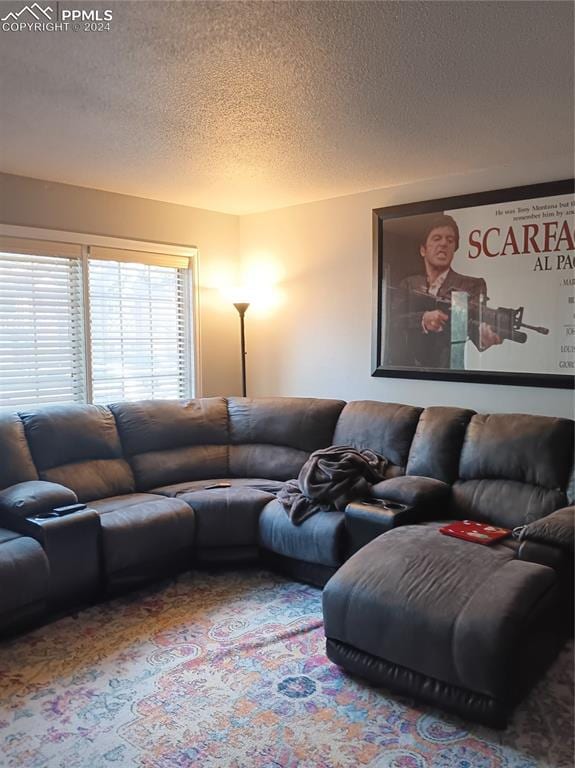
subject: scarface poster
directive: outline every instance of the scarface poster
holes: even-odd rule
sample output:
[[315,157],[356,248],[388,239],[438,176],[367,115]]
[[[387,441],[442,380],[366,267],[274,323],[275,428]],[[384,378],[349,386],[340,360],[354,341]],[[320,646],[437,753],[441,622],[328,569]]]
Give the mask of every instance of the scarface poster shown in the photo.
[[575,370],[575,208],[574,181],[570,180],[417,203],[374,210],[374,290],[373,375],[521,384],[532,386],[573,387]]

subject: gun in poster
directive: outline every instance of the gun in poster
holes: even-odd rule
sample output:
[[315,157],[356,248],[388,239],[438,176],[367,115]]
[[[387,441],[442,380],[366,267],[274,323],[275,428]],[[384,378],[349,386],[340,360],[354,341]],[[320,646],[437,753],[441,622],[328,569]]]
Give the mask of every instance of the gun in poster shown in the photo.
[[448,367],[453,370],[462,370],[466,368],[465,357],[465,344],[469,339],[480,352],[507,340],[524,345],[528,338],[526,330],[548,336],[549,328],[523,323],[524,307],[511,308],[505,307],[490,307],[484,293],[474,295],[463,290],[452,290],[445,296],[435,296],[417,289],[406,291],[404,286],[398,293],[395,304],[396,315],[395,320],[400,328],[406,329],[407,337],[401,341],[401,347],[406,343],[416,363],[423,366],[433,364]]
[[[501,341],[508,340],[522,344],[526,342],[528,337],[521,329],[523,328],[544,335],[549,335],[549,329],[542,326],[536,326],[523,322],[524,307],[520,306],[516,309],[503,307],[494,308],[487,305],[487,297],[481,296],[478,302],[467,302],[467,321],[468,325],[467,338],[471,338],[473,334],[469,332],[469,326],[484,323],[492,328]],[[424,293],[420,293],[422,304],[421,311],[440,309],[450,315],[454,301],[453,296],[448,298],[434,297]]]

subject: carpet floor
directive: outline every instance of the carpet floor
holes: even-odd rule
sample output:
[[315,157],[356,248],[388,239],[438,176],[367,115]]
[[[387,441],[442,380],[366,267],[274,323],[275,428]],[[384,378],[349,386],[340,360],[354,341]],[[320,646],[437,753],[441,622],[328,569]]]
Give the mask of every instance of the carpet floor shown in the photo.
[[196,572],[65,618],[0,646],[0,766],[23,768],[214,768],[494,768],[571,767],[573,763],[573,646],[566,647],[543,681],[517,711],[508,730],[500,732],[473,725],[352,679],[325,658],[320,591],[264,572],[239,571],[209,574]]

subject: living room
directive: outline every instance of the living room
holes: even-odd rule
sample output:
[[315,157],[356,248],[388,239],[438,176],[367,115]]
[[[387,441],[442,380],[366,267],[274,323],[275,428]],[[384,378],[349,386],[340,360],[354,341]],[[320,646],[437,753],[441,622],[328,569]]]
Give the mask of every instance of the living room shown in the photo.
[[[558,611],[571,616],[572,523],[573,377],[566,314],[573,296],[573,227],[544,227],[546,206],[572,205],[574,156],[574,8],[571,2],[264,2],[141,2],[33,4],[3,1],[0,209],[0,351],[0,418],[13,419],[0,435],[5,460],[0,473],[0,525],[10,533],[0,543],[2,618],[19,615],[1,648],[0,765],[299,766],[558,766],[572,764],[572,645],[558,629],[545,641],[539,635]],[[325,646],[351,629],[339,625],[339,601],[351,590],[360,605],[355,536],[378,529],[377,546],[399,553],[459,546],[456,584],[444,574],[444,589],[474,591],[490,569],[489,552],[508,569],[504,543],[486,547],[439,535],[433,521],[471,516],[485,524],[518,530],[517,551],[559,547],[533,567],[515,602],[497,586],[479,612],[486,622],[483,642],[531,595],[541,599],[524,649],[542,658],[516,698],[499,693],[495,679],[471,684],[473,661],[458,683],[441,661],[443,635],[428,634],[408,660],[401,649],[374,652],[349,635],[346,645],[428,680],[394,690],[392,676],[375,680]],[[499,310],[490,343],[466,333],[464,360],[454,348],[448,366],[395,362],[390,285],[408,276],[390,247],[396,220],[442,214],[436,229],[462,234],[453,267],[488,287],[486,310]],[[402,509],[321,512],[293,525],[276,497],[314,451],[347,445],[383,457],[382,490],[369,496]],[[70,293],[45,296],[50,279],[40,275],[40,298],[69,308],[71,348],[70,389],[51,396],[36,337],[46,317],[36,286],[15,280],[24,261],[28,270],[70,269]],[[161,307],[173,336],[160,352],[130,323],[153,328],[153,277],[168,269],[183,276]],[[481,224],[485,253],[474,259],[466,213],[512,206],[530,209],[531,220]],[[370,542],[378,598],[356,617],[361,636],[370,637],[363,618],[390,607],[382,556]],[[125,287],[139,264],[150,300],[131,315]],[[417,321],[425,342],[442,338],[451,322],[438,303],[437,314]],[[406,648],[431,618],[392,614]],[[28,482],[60,485],[59,495],[43,498],[36,484],[23,495],[1,495]],[[39,324],[26,342],[26,310],[10,321],[7,307],[27,303]],[[170,523],[137,533],[138,505]],[[509,657],[490,657],[476,665],[501,677]],[[246,302],[244,356],[235,302]],[[179,411],[153,400],[206,401]],[[75,422],[43,414],[79,407]],[[552,514],[560,527],[544,533],[534,525]],[[427,241],[413,245],[414,265],[427,258]],[[137,500],[123,511],[104,500],[129,496]],[[51,519],[54,507],[88,507]],[[428,578],[442,572],[438,561],[426,563]],[[146,559],[153,546],[163,555],[154,566]],[[553,591],[544,613],[541,589]],[[462,612],[450,626],[468,627]]]

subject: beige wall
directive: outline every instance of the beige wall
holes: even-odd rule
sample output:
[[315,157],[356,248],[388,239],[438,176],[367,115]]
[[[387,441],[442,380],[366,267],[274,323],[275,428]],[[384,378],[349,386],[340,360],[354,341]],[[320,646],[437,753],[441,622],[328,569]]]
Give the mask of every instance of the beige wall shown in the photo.
[[67,185],[47,182],[0,173],[0,223],[64,230],[76,232],[197,246],[199,250],[199,301],[201,365],[201,387],[203,395],[238,394],[240,389],[238,316],[234,308],[221,299],[218,288],[225,282],[235,282],[238,263],[239,221],[236,216]]
[[371,377],[372,247],[372,208],[564,178],[572,175],[572,158],[561,158],[543,165],[522,169],[502,169],[385,189],[242,217],[240,223],[240,249],[243,273],[257,277],[261,264],[277,279],[275,307],[259,312],[252,306],[246,316],[248,345],[248,390],[254,396],[279,395],[335,397],[346,399],[370,399],[427,405],[432,404],[458,405],[484,411],[517,412],[573,416],[572,392],[564,390]]
[[371,377],[371,210],[375,207],[563,178],[572,174],[569,157],[526,169],[503,169],[379,190],[239,218],[208,211],[83,188],[0,174],[0,221],[4,223],[197,246],[200,251],[200,310],[203,395],[240,393],[238,318],[233,307],[219,296],[219,285],[235,281],[241,257],[242,272],[251,281],[276,284],[273,292],[266,288],[263,302],[253,304],[246,315],[248,392],[251,396],[313,396],[370,399],[418,404],[452,404],[488,411],[516,411],[573,417],[572,392],[563,390],[377,378]]

